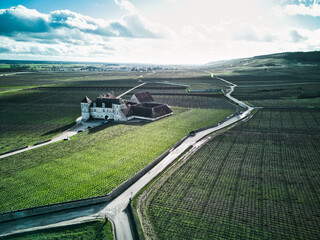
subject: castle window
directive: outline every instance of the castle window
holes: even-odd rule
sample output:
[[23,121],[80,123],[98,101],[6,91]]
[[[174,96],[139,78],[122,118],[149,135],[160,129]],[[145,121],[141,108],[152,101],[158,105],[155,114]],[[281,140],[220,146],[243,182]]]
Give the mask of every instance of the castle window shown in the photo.
[[103,112],[105,112],[105,109],[103,109]]

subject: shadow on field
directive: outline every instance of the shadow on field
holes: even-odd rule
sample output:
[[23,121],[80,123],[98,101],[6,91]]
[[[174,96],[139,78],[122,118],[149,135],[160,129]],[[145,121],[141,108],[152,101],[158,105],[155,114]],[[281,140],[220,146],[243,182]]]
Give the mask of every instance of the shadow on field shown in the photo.
[[63,132],[72,127],[77,123],[73,122],[69,124],[53,130],[47,132],[40,136],[45,136],[57,133],[59,133]]

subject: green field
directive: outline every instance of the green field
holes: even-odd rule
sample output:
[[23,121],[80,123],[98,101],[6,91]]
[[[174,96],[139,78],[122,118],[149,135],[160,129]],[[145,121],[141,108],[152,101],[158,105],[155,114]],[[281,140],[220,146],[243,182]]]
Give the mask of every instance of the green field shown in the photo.
[[[80,102],[84,96],[94,99],[102,93],[113,91],[117,95],[123,93],[129,89],[140,84],[136,78],[144,73],[111,73],[105,72],[101,73],[79,72],[33,72],[0,77],[0,153],[31,145],[41,141],[47,140],[67,129],[73,125],[75,121],[80,115]],[[160,80],[158,78],[152,79],[148,78],[151,82],[142,87],[135,90],[132,92],[147,91],[155,94],[154,97],[156,101],[166,103],[172,106],[198,108],[229,109],[235,109],[235,106],[223,98],[221,94],[211,93],[210,97],[198,97],[191,93],[186,93],[185,87],[153,83]],[[204,81],[210,82],[212,78],[204,77],[196,77],[190,78],[176,78],[187,83],[193,79],[195,80],[194,85],[200,87]],[[123,98],[130,99],[131,95],[130,93]],[[187,94],[183,96],[177,96],[174,94]],[[167,80],[172,80],[174,78],[167,78]],[[164,81],[163,77],[160,81]]]
[[145,234],[153,239],[318,239],[320,234],[320,211],[319,207],[320,191],[320,168],[319,164],[320,154],[320,110],[263,109],[258,111],[251,120],[228,131],[214,138],[190,158],[186,163],[175,166],[167,172],[158,180],[153,183],[140,197],[138,210],[142,215],[142,223]]
[[151,162],[192,130],[214,124],[225,118],[233,112],[232,110],[218,110],[173,108],[174,114],[170,117],[165,118],[158,121],[146,124],[108,124],[77,135],[70,141],[60,142],[2,159],[0,163],[0,171],[1,179],[0,186],[1,192],[7,193],[0,198],[0,211],[2,212],[30,207],[106,194]]
[[110,240],[114,239],[113,236],[112,227],[110,222],[100,221],[94,221],[96,222],[91,222],[74,225],[70,226],[54,228],[50,229],[42,230],[26,233],[11,235],[13,236],[3,238],[3,239],[10,240],[57,240],[57,239],[70,240],[78,239],[85,240],[97,240],[95,239],[104,240]]
[[[104,90],[88,89],[80,89],[74,90],[58,88],[50,88],[48,89],[36,89],[0,94],[0,153],[33,144],[45,140],[49,139],[74,125],[77,118],[81,115],[80,110],[80,102],[84,96],[88,96],[94,100]],[[116,94],[122,93],[123,90],[115,91]]]
[[39,73],[35,72],[33,73],[12,75],[4,77],[0,77],[0,153],[8,151],[36,143],[42,141],[47,140],[72,126],[80,115],[80,102],[84,96],[88,96],[94,100],[101,93],[113,91],[117,95],[126,91],[130,88],[137,85],[136,73],[112,73],[61,73],[57,72],[53,73]]

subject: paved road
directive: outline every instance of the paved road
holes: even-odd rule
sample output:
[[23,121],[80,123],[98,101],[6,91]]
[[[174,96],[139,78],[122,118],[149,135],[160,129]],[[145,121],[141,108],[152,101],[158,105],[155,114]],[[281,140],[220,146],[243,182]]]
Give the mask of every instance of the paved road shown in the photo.
[[33,230],[55,226],[63,226],[81,222],[92,219],[108,217],[114,223],[116,239],[123,239],[125,240],[134,239],[132,228],[126,209],[131,198],[136,194],[153,179],[190,147],[191,146],[198,147],[205,142],[199,141],[209,134],[228,126],[248,116],[253,109],[242,102],[232,97],[231,94],[236,86],[236,85],[223,79],[219,79],[230,84],[231,90],[225,95],[236,103],[247,106],[247,110],[242,113],[231,118],[217,126],[197,133],[194,137],[187,138],[181,145],[174,149],[158,164],[119,196],[109,203],[75,209],[68,210],[56,213],[47,214],[24,219],[17,220],[6,223],[0,223],[0,236],[8,234]]
[[137,88],[138,88],[146,84],[146,82],[143,83],[137,86],[130,89],[117,97],[117,99],[118,99],[130,92]]

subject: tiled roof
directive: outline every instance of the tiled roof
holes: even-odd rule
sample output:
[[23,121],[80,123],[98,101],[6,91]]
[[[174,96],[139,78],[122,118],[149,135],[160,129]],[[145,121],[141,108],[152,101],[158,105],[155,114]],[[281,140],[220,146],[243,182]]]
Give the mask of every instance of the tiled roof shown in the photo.
[[172,111],[168,106],[163,104],[163,105],[158,106],[153,108],[153,118],[156,118],[167,115],[167,114],[172,113]]
[[167,115],[167,114],[172,113],[172,111],[168,106],[164,104],[154,103],[144,103],[142,104],[138,104],[131,107],[133,114],[133,115],[142,117],[151,118],[156,118]]
[[96,105],[96,107],[102,107],[103,103],[105,104],[105,108],[112,108],[112,104],[114,104],[121,105],[122,103],[120,99],[108,98],[97,98],[93,103],[97,104]]
[[137,93],[134,93],[129,102],[137,103],[154,102],[154,100],[150,93],[148,92],[141,92]]
[[107,98],[116,99],[116,97],[112,91],[111,93],[108,93],[102,94],[98,97],[100,98]]
[[149,118],[153,118],[153,113],[152,108],[146,107],[144,107],[140,105],[134,105],[136,106],[132,106],[131,108],[133,112],[133,115],[136,116],[144,117]]

